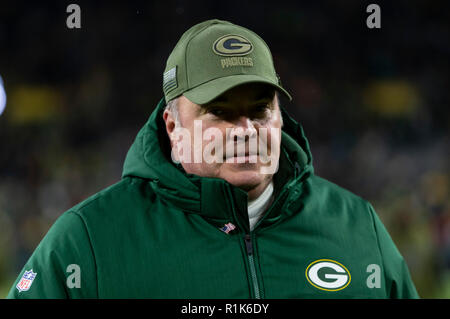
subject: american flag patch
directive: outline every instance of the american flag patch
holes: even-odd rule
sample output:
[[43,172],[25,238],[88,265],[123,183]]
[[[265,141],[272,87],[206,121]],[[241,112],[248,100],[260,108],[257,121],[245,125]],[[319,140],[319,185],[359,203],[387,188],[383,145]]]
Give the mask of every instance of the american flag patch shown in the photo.
[[174,67],[163,74],[163,89],[166,93],[177,87],[176,67]]
[[228,223],[226,224],[220,229],[224,232],[228,234],[228,233],[236,228],[235,225],[232,224],[232,223]]
[[25,271],[21,279],[16,286],[16,287],[19,291],[20,292],[29,290],[37,274],[38,273],[34,273],[32,269],[29,271]]

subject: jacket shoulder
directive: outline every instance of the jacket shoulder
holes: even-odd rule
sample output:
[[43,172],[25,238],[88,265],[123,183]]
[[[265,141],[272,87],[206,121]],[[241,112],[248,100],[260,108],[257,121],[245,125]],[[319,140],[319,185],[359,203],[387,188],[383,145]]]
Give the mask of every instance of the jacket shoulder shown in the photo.
[[[14,284],[11,288],[7,298],[30,298],[34,299],[49,298],[53,299],[66,298],[92,298],[96,296],[96,267],[89,236],[86,230],[86,226],[78,214],[72,211],[65,211],[55,222],[41,241],[23,268],[20,274],[23,274],[27,271],[32,271],[35,277],[26,289],[20,289],[20,282],[22,277],[19,275]],[[82,281],[83,289],[67,289],[71,287],[66,286],[66,277],[75,269],[83,269],[83,279]]]
[[360,209],[364,208],[365,212],[369,212],[370,207],[370,203],[365,199],[357,195],[351,191],[340,186],[324,178],[314,175],[311,179],[311,186],[313,189],[313,191],[319,198],[326,199],[328,203],[338,205],[344,205],[350,208]]
[[118,209],[116,208],[128,208],[142,201],[144,198],[149,199],[153,198],[154,193],[147,180],[134,177],[126,177],[118,182],[94,194],[71,208],[69,211],[75,212],[83,217],[89,214],[94,214],[100,211],[113,211]]

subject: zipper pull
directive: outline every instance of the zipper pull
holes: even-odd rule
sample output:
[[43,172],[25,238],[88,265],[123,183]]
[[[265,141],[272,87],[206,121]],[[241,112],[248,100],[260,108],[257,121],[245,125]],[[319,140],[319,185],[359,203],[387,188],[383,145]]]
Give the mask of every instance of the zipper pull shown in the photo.
[[251,235],[249,234],[245,234],[245,238],[244,238],[247,251],[248,256],[253,254],[253,247],[251,239]]

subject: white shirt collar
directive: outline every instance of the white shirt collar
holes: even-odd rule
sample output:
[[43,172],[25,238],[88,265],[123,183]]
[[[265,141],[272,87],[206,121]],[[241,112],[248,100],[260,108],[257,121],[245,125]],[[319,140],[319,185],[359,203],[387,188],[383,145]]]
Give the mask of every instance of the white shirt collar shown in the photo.
[[271,181],[264,191],[260,196],[253,200],[248,202],[248,213],[250,226],[250,230],[254,230],[253,229],[257,222],[262,216],[268,207],[270,205],[273,193],[273,181]]

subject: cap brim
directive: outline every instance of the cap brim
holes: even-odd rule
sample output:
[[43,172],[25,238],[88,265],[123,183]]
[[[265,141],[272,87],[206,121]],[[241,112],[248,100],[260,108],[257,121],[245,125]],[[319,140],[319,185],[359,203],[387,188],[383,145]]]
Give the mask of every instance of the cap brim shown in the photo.
[[183,95],[193,102],[200,105],[205,104],[210,102],[222,94],[230,89],[243,84],[250,83],[262,83],[269,84],[282,93],[291,101],[292,99],[291,95],[283,88],[279,85],[265,78],[255,75],[244,75],[235,75],[224,77],[209,81],[183,93]]

